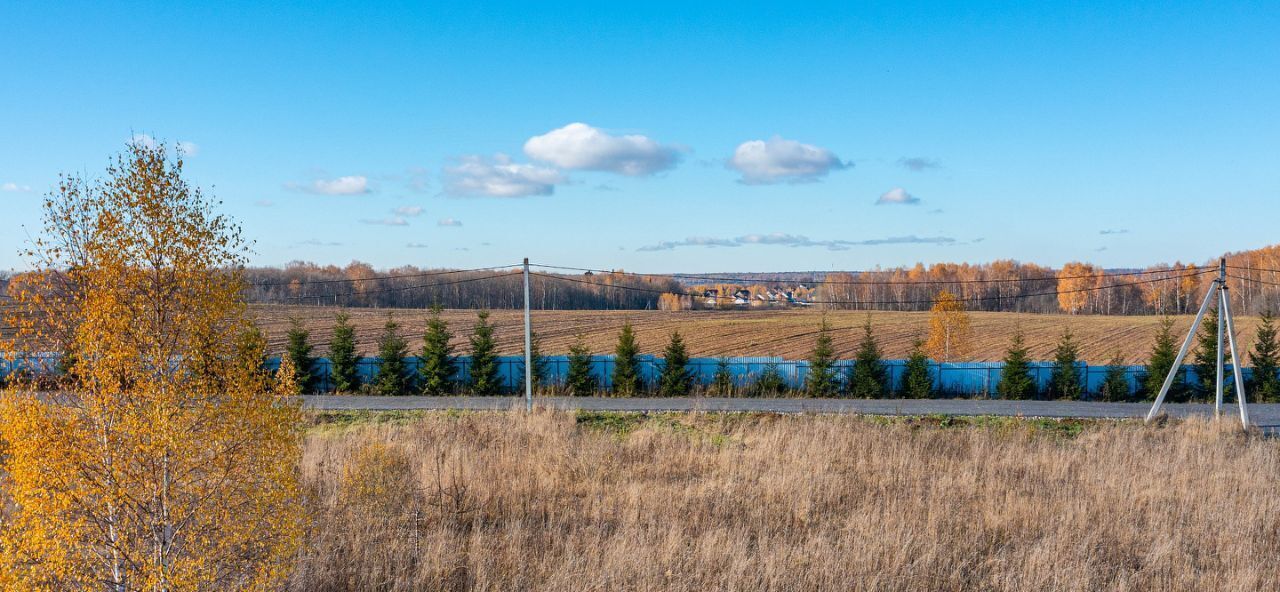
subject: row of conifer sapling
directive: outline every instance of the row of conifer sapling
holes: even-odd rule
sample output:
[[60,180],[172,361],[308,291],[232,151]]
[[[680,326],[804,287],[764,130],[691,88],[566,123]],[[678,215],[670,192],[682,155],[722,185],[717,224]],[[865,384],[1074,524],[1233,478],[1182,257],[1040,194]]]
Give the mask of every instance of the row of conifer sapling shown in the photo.
[[[678,330],[672,332],[659,361],[656,380],[646,381],[641,371],[640,346],[631,324],[623,324],[613,352],[609,382],[602,380],[582,335],[569,349],[564,379],[552,381],[536,333],[532,339],[533,381],[537,394],[581,396],[793,396],[871,398],[923,398],[976,394],[947,392],[938,388],[922,341],[916,339],[897,380],[892,380],[868,316],[850,369],[839,369],[830,326],[823,318],[807,361],[807,370],[798,389],[790,385],[776,362],[765,364],[759,371],[735,377],[727,358],[721,357],[710,380],[703,380],[693,371],[685,342]],[[409,364],[410,346],[394,320],[388,319],[377,342],[377,369],[367,382],[360,377],[355,330],[346,314],[337,315],[327,354],[330,364],[327,382],[318,370],[308,331],[295,320],[287,334],[286,354],[299,371],[301,392],[331,391],[336,393],[390,395],[500,395],[524,392],[524,362],[519,362],[511,382],[503,381],[494,333],[488,311],[479,311],[468,340],[466,369],[461,368],[452,342],[454,335],[437,306],[430,311],[415,370]],[[1036,378],[1025,340],[1020,332],[1014,333],[992,395],[1006,399],[1045,399],[1127,401],[1151,400],[1173,364],[1177,346],[1170,319],[1163,320],[1143,370],[1131,380],[1129,367],[1116,353],[1097,387],[1088,389],[1081,366],[1079,346],[1070,330],[1065,330],[1055,346],[1049,379],[1043,387]],[[1263,316],[1249,354],[1252,370],[1247,388],[1252,402],[1280,401],[1280,347],[1272,314]],[[1192,359],[1198,380],[1187,381],[1181,372],[1168,397],[1171,402],[1212,400],[1216,361],[1216,327],[1208,314]],[[1227,399],[1235,395],[1227,386]]]

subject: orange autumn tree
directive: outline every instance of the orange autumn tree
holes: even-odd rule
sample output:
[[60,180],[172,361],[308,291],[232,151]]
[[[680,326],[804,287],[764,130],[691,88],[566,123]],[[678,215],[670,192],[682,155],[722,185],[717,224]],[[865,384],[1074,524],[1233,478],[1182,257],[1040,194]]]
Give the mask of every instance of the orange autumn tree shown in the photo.
[[0,401],[0,440],[4,444],[2,501],[9,511],[0,527],[0,590],[264,590],[279,587],[300,540],[298,465],[300,450],[299,408],[283,395],[291,391],[292,369],[286,366],[275,379],[262,369],[263,344],[246,315],[241,272],[247,251],[235,224],[214,212],[214,204],[183,179],[181,154],[171,155],[164,146],[133,145],[115,158],[102,179],[67,176],[44,202],[44,231],[25,255],[39,268],[14,294],[16,305],[9,322],[20,327],[17,339],[0,350],[15,351],[24,346],[60,352],[71,360],[60,391],[36,394],[33,383],[9,385]]
[[1058,274],[1057,281],[1057,296],[1060,309],[1064,312],[1074,315],[1085,309],[1089,302],[1090,292],[1086,291],[1098,285],[1095,274],[1098,270],[1090,264],[1078,262],[1069,262],[1064,265]]
[[929,337],[925,345],[925,349],[933,360],[944,362],[962,358],[968,354],[970,347],[970,320],[963,304],[956,295],[944,289],[937,295],[931,308]]

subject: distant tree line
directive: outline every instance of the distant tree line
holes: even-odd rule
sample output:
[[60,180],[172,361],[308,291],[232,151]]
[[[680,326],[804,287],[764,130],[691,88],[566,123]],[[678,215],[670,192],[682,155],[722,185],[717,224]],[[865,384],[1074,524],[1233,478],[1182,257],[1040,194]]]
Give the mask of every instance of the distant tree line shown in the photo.
[[[1195,313],[1207,289],[1216,277],[1217,262],[1201,265],[1179,263],[1154,265],[1140,270],[1108,270],[1086,263],[1072,262],[1056,269],[1009,260],[976,265],[944,263],[857,273],[828,273],[818,287],[815,299],[823,308],[841,310],[929,310],[940,291],[950,292],[971,310],[1049,313],[1124,315],[1147,314],[1175,315]],[[1255,315],[1280,308],[1280,245],[1227,255],[1231,287],[1237,314]]]
[[[380,271],[365,263],[353,262],[344,267],[322,266],[304,262],[293,262],[283,268],[257,267],[247,269],[245,275],[250,285],[248,298],[253,303],[315,304],[396,308],[426,308],[437,304],[447,308],[508,309],[524,307],[523,280],[519,270],[483,271],[453,273],[448,270],[430,270],[409,266]],[[537,309],[593,310],[616,309],[657,309],[661,292],[680,290],[674,279],[631,275],[620,273],[559,275],[554,279],[534,273],[531,278],[531,306]]]
[[[1110,270],[1075,261],[1057,269],[1008,259],[983,264],[943,263],[857,272],[823,272],[747,273],[731,282],[717,277],[642,275],[617,272],[570,274],[534,274],[531,278],[531,305],[537,309],[584,310],[629,309],[731,309],[812,306],[826,310],[930,310],[944,292],[974,311],[1124,315],[1170,315],[1194,313],[1216,273],[1216,262],[1200,265],[1179,263],[1154,265],[1140,270]],[[405,266],[381,271],[359,260],[342,267],[294,261],[281,268],[257,267],[245,269],[250,303],[317,304],[365,307],[426,308],[437,303],[448,308],[507,309],[523,307],[523,285],[519,270],[485,271],[456,271]],[[1253,315],[1280,308],[1280,245],[1227,255],[1236,314]],[[0,294],[10,293],[22,283],[22,275],[0,277]]]

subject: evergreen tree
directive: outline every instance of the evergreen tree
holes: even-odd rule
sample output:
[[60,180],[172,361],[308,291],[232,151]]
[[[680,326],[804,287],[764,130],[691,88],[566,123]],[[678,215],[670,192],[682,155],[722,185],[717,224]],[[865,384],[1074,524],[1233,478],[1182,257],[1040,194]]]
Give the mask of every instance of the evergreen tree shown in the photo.
[[664,360],[659,380],[659,392],[661,396],[674,397],[683,397],[689,395],[694,383],[694,377],[688,366],[689,359],[683,339],[678,331],[673,331],[669,343],[664,352]]
[[1098,392],[1103,401],[1116,402],[1129,400],[1131,395],[1126,364],[1118,351],[1116,351],[1109,363],[1102,383]]
[[734,383],[728,360],[726,357],[720,357],[717,361],[716,370],[712,381],[715,394],[722,397],[733,395]]
[[566,380],[566,389],[571,396],[590,396],[594,394],[597,388],[597,378],[592,372],[592,363],[591,354],[582,336],[579,335],[575,343],[570,347]]
[[267,359],[265,355],[266,347],[266,339],[261,330],[255,325],[250,325],[237,335],[235,345],[236,359],[243,360],[254,359],[257,363],[255,370],[260,370],[266,366]]
[[315,375],[314,371],[315,359],[312,355],[313,347],[309,342],[309,332],[304,329],[300,321],[296,318],[291,320],[290,328],[286,336],[286,354],[290,359],[295,369],[299,394],[312,392],[315,385]]
[[840,389],[835,368],[835,352],[828,322],[824,315],[822,320],[814,348],[808,359],[809,364],[805,382],[805,386],[808,396],[815,397],[830,397],[838,394]]
[[855,362],[849,379],[851,396],[857,398],[883,398],[888,391],[888,371],[881,358],[881,353],[873,332],[869,314],[864,325],[864,333],[855,356]]
[[769,362],[765,366],[761,373],[756,379],[752,387],[753,393],[757,396],[773,396],[783,393],[787,388],[786,381],[779,368],[776,362]]
[[933,385],[929,370],[929,360],[924,350],[924,342],[917,338],[913,343],[913,347],[906,361],[903,373],[901,395],[904,398],[921,399],[933,397]]
[[1025,347],[1022,333],[1020,331],[1015,334],[1004,359],[1004,366],[997,387],[997,392],[1000,398],[1018,400],[1031,398],[1035,396],[1037,391],[1035,382],[1030,372],[1030,365],[1027,348]]
[[493,326],[488,322],[489,311],[478,311],[478,318],[473,330],[470,340],[471,351],[470,388],[472,394],[482,396],[489,396],[498,394],[502,387],[499,375],[499,370]]
[[410,384],[406,359],[408,347],[406,340],[399,334],[399,325],[389,318],[379,339],[378,346],[379,368],[373,383],[374,392],[379,395],[390,396],[403,395],[409,392]]
[[[1197,379],[1192,390],[1196,398],[1209,402],[1213,402],[1216,396],[1217,356],[1218,323],[1217,306],[1207,311],[1197,335],[1197,342],[1192,365],[1197,375]],[[1229,380],[1224,380],[1224,399],[1234,392],[1233,383]],[[1228,378],[1230,374],[1224,365],[1224,378]]]
[[1055,349],[1054,362],[1048,387],[1048,394],[1050,399],[1058,399],[1075,400],[1081,398],[1083,387],[1078,366],[1079,358],[1079,347],[1075,341],[1072,333],[1068,327],[1063,333]]
[[620,332],[614,356],[614,368],[612,376],[612,386],[615,393],[620,396],[631,396],[640,392],[643,388],[638,364],[639,346],[632,326],[629,322],[624,324]]
[[[546,381],[548,372],[548,364],[546,359],[541,352],[541,341],[539,335],[535,332],[531,332],[530,337],[530,358],[533,366],[532,385],[535,394]],[[519,363],[519,368],[518,373],[520,382],[517,386],[517,390],[523,392],[525,381],[525,363],[523,357]]]
[[421,392],[425,395],[437,396],[446,395],[452,392],[454,377],[457,371],[457,363],[451,343],[453,336],[446,322],[441,317],[442,307],[435,305],[430,308],[430,315],[424,335],[420,359],[419,372],[421,384]]
[[1252,375],[1247,391],[1247,398],[1255,402],[1275,402],[1280,399],[1280,343],[1277,339],[1277,330],[1275,326],[1273,313],[1269,309],[1263,313],[1256,334],[1254,344],[1249,356],[1252,367]]
[[[1158,394],[1177,357],[1177,349],[1172,332],[1173,319],[1165,317],[1161,321],[1149,359],[1143,377],[1143,393],[1147,400],[1153,400]],[[1180,370],[1176,375],[1169,392],[1166,396],[1166,400],[1170,402],[1185,402],[1188,398],[1183,374]]]
[[331,374],[334,384],[334,390],[339,393],[350,393],[358,391],[361,383],[358,366],[358,357],[356,352],[355,328],[349,323],[350,317],[345,313],[340,313],[336,316],[336,320],[328,354],[331,366]]

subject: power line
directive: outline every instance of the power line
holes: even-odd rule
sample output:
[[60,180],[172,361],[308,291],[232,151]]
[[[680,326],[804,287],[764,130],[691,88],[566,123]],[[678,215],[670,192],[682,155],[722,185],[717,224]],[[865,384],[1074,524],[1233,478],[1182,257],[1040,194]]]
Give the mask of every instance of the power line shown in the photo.
[[1250,271],[1270,273],[1280,273],[1280,269],[1260,268],[1256,267],[1242,266],[1231,265],[1229,264],[1227,269],[1233,269],[1237,270]]
[[[1097,274],[1090,275],[1033,277],[1000,279],[993,278],[961,279],[891,280],[866,280],[840,281],[815,279],[815,283],[838,285],[866,286],[871,285],[918,285],[1041,282],[1050,281],[1097,278]],[[531,266],[547,269],[636,276],[641,277],[698,279],[709,281],[748,283],[783,283],[778,281],[772,280],[714,275],[673,273],[665,274],[632,272],[540,264],[531,263]],[[1178,273],[1185,270],[1167,269],[1117,272],[1104,272],[1103,277],[1118,277]],[[889,272],[883,271],[851,271],[835,273],[869,274],[881,274]]]
[[454,274],[497,270],[518,267],[518,265],[501,265],[468,269],[448,270],[395,275],[383,275],[366,278],[351,278],[316,280],[295,280],[271,282],[252,282],[247,285],[254,287],[263,287],[286,286],[297,284],[302,285],[315,285],[356,282],[429,277]]
[[1231,274],[1227,274],[1229,278],[1244,282],[1249,282],[1261,284],[1274,287],[1280,287],[1280,282],[1266,280],[1255,278],[1248,278]]
[[[1045,296],[1056,296],[1062,294],[1083,293],[1116,288],[1129,287],[1197,276],[1214,272],[1215,270],[1206,269],[1194,273],[1131,282],[1089,287],[1071,290],[991,296],[963,298],[957,298],[957,302],[976,302],[1012,300]],[[603,284],[570,277],[539,273],[532,273],[531,275],[547,278],[555,281],[565,281],[607,288],[650,293],[668,293],[680,296],[702,297],[702,295],[685,292],[678,292],[614,284]],[[936,304],[936,298],[927,300],[853,301],[803,301],[807,304],[819,304],[870,306]]]
[[343,298],[357,295],[362,296],[424,288],[444,287],[459,284],[510,277],[508,274],[494,274],[494,275],[471,278],[467,278],[445,282],[404,286],[399,286],[363,291],[351,291],[343,293],[283,297],[278,299],[296,301],[327,298]]

